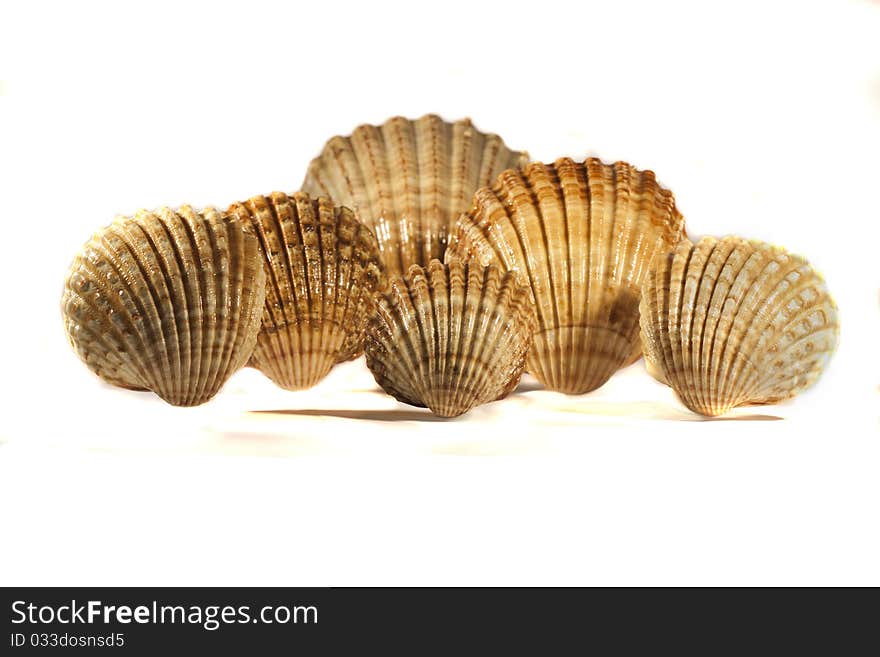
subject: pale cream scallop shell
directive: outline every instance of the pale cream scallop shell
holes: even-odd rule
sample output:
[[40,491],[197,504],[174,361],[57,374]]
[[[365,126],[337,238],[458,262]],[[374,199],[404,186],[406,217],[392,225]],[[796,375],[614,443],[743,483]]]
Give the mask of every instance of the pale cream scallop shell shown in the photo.
[[737,406],[774,403],[794,396],[815,382],[837,346],[839,327],[837,309],[822,279],[803,258],[764,243],[733,237],[721,239],[705,238],[694,244],[684,239],[672,253],[657,259],[644,284],[641,306],[642,339],[649,370],[661,381],[671,386],[685,405],[699,414],[718,416]]
[[281,387],[292,390],[310,388],[327,375],[336,363],[354,358],[362,353],[367,317],[374,307],[373,296],[386,282],[375,236],[357,220],[351,210],[333,205],[328,199],[313,199],[301,192],[290,196],[276,191],[268,196],[258,196],[229,207],[229,214],[250,225],[259,239],[267,277],[265,304],[261,327],[251,363]]
[[389,290],[380,297],[377,311],[370,320],[366,343],[366,362],[380,386],[395,398],[411,405],[429,407],[435,414],[446,417],[458,416],[478,405],[507,396],[515,387],[520,378],[536,321],[528,289],[514,272],[505,272],[497,267],[451,260],[447,265],[435,260],[425,268],[413,264],[406,276],[393,279]]
[[636,359],[640,353],[638,309],[642,280],[653,257],[675,246],[683,232],[683,218],[676,208],[672,193],[658,185],[652,171],[641,171],[625,163],[605,164],[592,157],[581,163],[563,157],[552,164],[534,162],[519,170],[504,171],[492,186],[477,190],[470,210],[461,216],[449,247],[448,256],[474,259],[520,272],[529,281],[537,310],[538,326],[526,368],[549,389],[572,394],[586,393],[599,387],[618,369]]
[[361,125],[348,137],[337,136],[330,139],[319,156],[311,162],[301,190],[315,196],[328,196],[336,203],[354,209],[359,220],[374,231],[389,276],[405,273],[413,263],[425,266],[434,258],[443,259],[450,231],[459,214],[466,210],[473,194],[480,187],[489,184],[504,169],[520,166],[528,161],[527,153],[509,150],[499,136],[478,131],[468,119],[450,122],[429,114],[415,120],[395,116],[379,126]]
[[257,239],[243,225],[211,208],[199,211],[185,205],[175,211],[167,208],[120,218],[95,234],[75,259],[67,276],[62,301],[64,324],[70,342],[84,363],[106,382],[127,388],[151,390],[172,405],[195,406],[212,398],[231,375],[245,365],[255,346],[265,291],[265,275]]

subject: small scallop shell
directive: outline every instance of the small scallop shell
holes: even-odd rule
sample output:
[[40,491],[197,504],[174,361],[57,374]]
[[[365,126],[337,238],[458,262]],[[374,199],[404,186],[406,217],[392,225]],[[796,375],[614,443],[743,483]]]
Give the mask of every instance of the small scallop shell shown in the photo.
[[375,236],[355,218],[353,212],[343,207],[336,207],[327,199],[314,200],[302,192],[290,196],[277,192],[231,205],[229,213],[252,226],[261,244],[267,276],[267,288],[261,328],[251,363],[281,387],[291,390],[310,388],[327,375],[336,363],[351,359],[362,353],[367,316],[373,307],[372,294],[385,285],[385,279]]
[[393,279],[390,289],[380,298],[377,313],[371,318],[367,332],[366,353],[367,364],[380,386],[400,401],[417,406],[426,406],[439,416],[456,417],[478,405],[507,396],[515,387],[521,375],[535,325],[535,317],[528,289],[513,272],[453,260],[445,265],[434,259],[426,269],[413,265],[406,276]]
[[481,188],[476,194],[469,212],[461,216],[448,251],[448,256],[472,258],[520,271],[530,284],[538,314],[538,327],[526,368],[549,389],[579,395],[598,388],[619,368],[636,360],[640,352],[638,314],[641,281],[652,257],[676,244],[682,234],[683,220],[674,203],[673,194],[658,185],[652,171],[641,171],[621,161],[609,166],[592,157],[581,164],[564,157],[551,165],[535,162],[520,170],[507,170],[500,175],[492,188]]
[[657,258],[644,283],[641,310],[642,339],[649,370],[659,380],[671,386],[688,408],[703,415],[718,416],[739,405],[769,404],[792,397],[816,381],[836,347],[839,329],[837,309],[821,277],[800,257],[764,243],[729,237],[719,240],[707,237],[694,244],[684,239],[669,256]]
[[133,217],[122,217],[96,233],[73,262],[65,284],[62,306],[65,327],[71,344],[89,368],[108,383],[132,389],[150,389],[172,405],[194,406],[211,399],[234,372],[244,366],[255,346],[266,284],[258,242],[242,225],[210,208],[198,212],[186,205],[175,211],[165,208],[152,212],[141,211]]
[[337,136],[328,141],[319,157],[312,161],[301,189],[314,196],[329,196],[336,203],[354,209],[359,219],[375,232],[389,276],[405,273],[411,264],[426,266],[432,258],[443,259],[450,231],[459,214],[466,210],[473,194],[478,187],[489,184],[502,170],[524,164],[528,159],[525,153],[509,150],[498,135],[479,132],[467,118],[451,124],[434,115],[426,115],[415,121],[396,116],[380,126],[360,125],[350,137]]

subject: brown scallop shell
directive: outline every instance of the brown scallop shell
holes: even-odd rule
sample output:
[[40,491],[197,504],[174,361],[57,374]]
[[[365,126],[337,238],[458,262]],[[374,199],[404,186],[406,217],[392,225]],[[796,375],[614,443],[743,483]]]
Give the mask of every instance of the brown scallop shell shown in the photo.
[[389,291],[380,297],[377,311],[371,319],[367,332],[366,351],[367,364],[381,387],[403,403],[430,408],[435,414],[446,417],[458,416],[478,405],[507,396],[515,387],[521,375],[535,325],[535,317],[528,289],[514,272],[506,272],[495,266],[484,267],[477,263],[464,264],[456,259],[444,264],[434,259],[426,269],[414,264],[405,276],[393,279]]
[[361,125],[348,137],[336,136],[328,141],[319,157],[312,161],[301,189],[314,196],[328,196],[336,203],[353,209],[359,219],[375,232],[389,276],[405,273],[412,264],[427,265],[432,258],[443,259],[450,231],[459,214],[466,210],[476,189],[489,183],[504,169],[527,163],[527,153],[509,150],[499,136],[478,131],[467,118],[450,124],[435,115],[427,115],[415,120],[395,116],[380,126]]
[[641,309],[642,340],[649,369],[657,379],[673,388],[687,408],[707,416],[721,415],[736,406],[774,403],[794,396],[817,380],[837,346],[839,327],[837,309],[821,277],[800,257],[764,243],[730,236],[720,240],[709,237],[694,244],[684,239],[673,252],[657,259],[644,282]]
[[653,257],[675,245],[683,232],[683,220],[675,205],[673,195],[657,183],[653,172],[639,170],[626,163],[605,164],[593,157],[580,164],[564,157],[551,165],[535,162],[519,170],[504,171],[492,187],[478,189],[469,212],[461,216],[448,250],[449,257],[474,258],[520,272],[530,282],[539,322],[526,368],[549,389],[577,395],[598,388],[619,368],[636,360],[640,351],[638,309],[642,279]]
[[162,208],[153,212],[141,211],[133,217],[122,217],[95,234],[73,261],[65,285],[61,307],[68,338],[82,360],[96,374],[111,384],[127,388],[151,390],[172,405],[193,406],[211,399],[234,372],[244,366],[256,343],[266,283],[257,239],[241,224],[209,207],[199,212],[185,205],[177,210]]
[[352,210],[335,206],[327,199],[313,199],[301,192],[290,196],[277,192],[266,196],[258,196],[231,206],[228,213],[251,225],[259,240],[267,276],[267,289],[261,327],[251,363],[281,387],[292,390],[310,388],[327,375],[335,364],[362,354],[367,315],[373,308],[372,294],[384,286],[385,280],[375,235],[355,219]]

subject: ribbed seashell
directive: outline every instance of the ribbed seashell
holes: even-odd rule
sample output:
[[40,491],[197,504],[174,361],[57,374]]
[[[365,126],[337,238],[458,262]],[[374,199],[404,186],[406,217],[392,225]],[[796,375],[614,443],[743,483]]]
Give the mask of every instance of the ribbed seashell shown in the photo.
[[446,417],[458,416],[478,405],[507,396],[515,387],[520,378],[536,322],[528,288],[514,272],[453,260],[446,265],[434,259],[426,269],[414,264],[405,276],[393,279],[389,290],[380,297],[377,311],[370,319],[366,343],[366,361],[376,380],[385,391],[404,403],[430,408],[435,414]]
[[816,381],[837,345],[839,328],[837,309],[821,277],[801,258],[771,245],[728,236],[723,239],[705,238],[694,244],[684,239],[672,253],[657,258],[644,283],[641,310],[642,339],[649,371],[660,381],[671,386],[688,408],[703,415],[718,416],[739,405],[768,404],[792,397]]
[[62,304],[64,323],[70,342],[86,365],[106,382],[127,388],[151,390],[173,406],[198,406],[213,397],[232,374],[246,364],[256,342],[265,291],[265,278],[258,241],[245,226],[211,208],[200,211],[184,206],[176,210],[162,208],[153,212],[142,211],[131,217],[121,217],[95,234],[74,260],[65,283]]
[[503,172],[492,187],[479,189],[469,212],[461,216],[447,255],[494,263],[519,272],[529,281],[537,310],[538,326],[526,368],[549,389],[579,395],[598,388],[619,368],[635,360],[640,352],[638,314],[641,282],[652,258],[678,242],[684,225],[671,193],[658,185],[652,171],[641,171],[621,161],[609,166],[592,157],[580,164],[564,157],[551,165],[535,162],[522,169]]
[[426,115],[415,121],[396,116],[380,126],[361,125],[348,137],[336,136],[328,141],[319,157],[312,161],[301,189],[314,196],[329,196],[336,203],[354,209],[359,219],[375,232],[389,276],[406,273],[411,264],[426,266],[431,259],[443,259],[450,231],[459,214],[466,210],[476,189],[491,182],[502,170],[527,163],[527,154],[508,149],[499,136],[480,132],[466,119],[450,123],[434,115]]
[[311,387],[327,375],[335,364],[362,354],[367,315],[373,308],[373,294],[384,286],[385,278],[375,237],[347,208],[334,206],[328,199],[313,199],[301,192],[290,196],[277,192],[266,196],[258,196],[229,207],[229,214],[250,224],[259,239],[267,274],[265,305],[257,345],[250,363],[283,388],[294,390]]

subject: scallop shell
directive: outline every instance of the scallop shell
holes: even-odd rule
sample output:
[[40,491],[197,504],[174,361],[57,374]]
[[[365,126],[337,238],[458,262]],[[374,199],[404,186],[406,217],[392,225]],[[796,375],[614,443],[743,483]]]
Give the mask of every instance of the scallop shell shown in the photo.
[[198,212],[186,205],[175,211],[164,207],[154,212],[141,211],[133,217],[121,217],[91,237],[71,266],[63,292],[62,311],[68,338],[80,357],[92,371],[109,383],[132,389],[150,389],[170,404],[186,407],[201,404],[213,397],[232,374],[246,364],[256,342],[265,290],[265,278],[257,239],[240,224],[210,208]]
[[447,253],[453,257],[472,258],[520,271],[530,282],[539,321],[526,369],[550,389],[571,394],[582,394],[600,387],[617,369],[636,360],[640,352],[638,314],[641,282],[652,258],[678,242],[684,225],[671,193],[658,185],[652,171],[641,171],[621,161],[609,166],[592,157],[579,164],[565,157],[550,165],[534,162],[523,169],[503,171],[492,188],[479,189],[469,212],[461,216]]
[[705,238],[694,244],[684,239],[670,255],[658,258],[645,280],[641,308],[642,339],[649,369],[659,380],[671,386],[688,408],[703,415],[718,416],[739,405],[769,404],[792,397],[816,381],[837,345],[839,328],[837,309],[822,279],[803,258],[767,244],[729,236],[721,240]]
[[449,124],[436,115],[426,115],[415,121],[396,116],[380,126],[360,125],[350,137],[337,136],[328,141],[319,157],[312,161],[301,189],[315,196],[328,196],[338,204],[354,209],[359,219],[375,232],[389,276],[405,273],[412,264],[427,265],[432,258],[443,259],[450,231],[459,214],[466,210],[473,194],[478,187],[489,184],[501,170],[522,165],[528,160],[526,153],[509,150],[498,135],[483,133],[474,128],[469,118]]
[[385,285],[385,279],[375,236],[357,220],[350,209],[335,206],[327,199],[312,199],[302,192],[290,196],[277,192],[266,196],[258,196],[229,207],[230,214],[251,225],[259,239],[267,275],[267,289],[261,327],[251,364],[283,388],[294,390],[311,387],[327,375],[335,364],[362,354],[367,315],[373,308],[372,294]]
[[454,260],[445,265],[435,259],[425,268],[414,264],[405,277],[395,277],[389,290],[380,298],[377,312],[371,319],[367,330],[366,353],[367,364],[380,386],[400,401],[417,406],[426,406],[439,416],[456,417],[478,405],[507,396],[515,387],[521,375],[536,322],[528,288],[515,273]]

